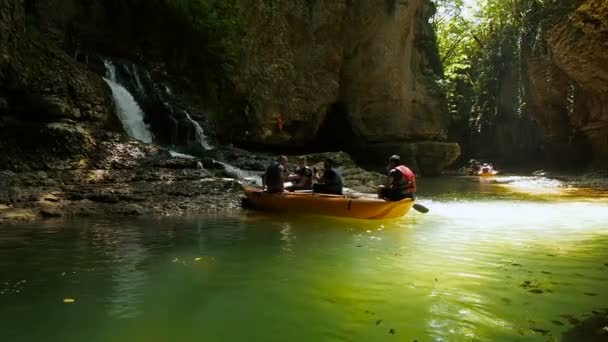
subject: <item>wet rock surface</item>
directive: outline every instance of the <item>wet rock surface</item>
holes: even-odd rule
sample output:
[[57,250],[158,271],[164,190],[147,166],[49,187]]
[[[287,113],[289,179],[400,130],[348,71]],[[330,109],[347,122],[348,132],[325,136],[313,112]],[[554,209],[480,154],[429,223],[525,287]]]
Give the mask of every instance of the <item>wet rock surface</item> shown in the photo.
[[[85,216],[175,215],[200,212],[240,210],[240,199],[245,177],[260,175],[276,156],[268,154],[250,152],[230,146],[220,148],[208,157],[175,156],[170,152],[159,147],[128,138],[122,133],[103,130],[103,126],[87,125],[68,120],[63,120],[39,126],[34,125],[15,134],[0,136],[0,147],[5,152],[0,157],[0,222]],[[342,152],[308,154],[309,165],[321,168],[324,160],[331,157],[343,175],[345,188],[358,192],[375,193],[377,186],[385,182],[385,175],[368,171],[356,165],[349,154]],[[36,132],[49,135],[48,143],[27,142]],[[289,172],[297,169],[297,156],[290,156]]]
[[[127,140],[120,134],[92,132],[89,146],[77,145],[78,153],[63,150],[57,154],[46,151],[28,158],[19,158],[13,155],[9,163],[2,165],[11,168],[0,171],[0,222],[25,221],[40,218],[52,218],[82,216],[175,215],[210,211],[239,210],[242,185],[237,180],[215,177],[221,170],[203,169],[203,160],[190,158],[172,157],[169,152],[152,145],[147,145],[135,140]],[[32,151],[21,151],[27,157]],[[72,134],[81,134],[72,130]]]

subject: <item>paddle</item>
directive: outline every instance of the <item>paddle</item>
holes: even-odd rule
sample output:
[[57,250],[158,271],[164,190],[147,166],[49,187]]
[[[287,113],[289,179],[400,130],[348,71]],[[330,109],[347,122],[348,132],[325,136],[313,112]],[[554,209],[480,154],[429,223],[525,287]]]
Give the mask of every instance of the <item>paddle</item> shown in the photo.
[[429,209],[421,204],[415,203],[412,208],[419,212],[425,214],[429,212]]

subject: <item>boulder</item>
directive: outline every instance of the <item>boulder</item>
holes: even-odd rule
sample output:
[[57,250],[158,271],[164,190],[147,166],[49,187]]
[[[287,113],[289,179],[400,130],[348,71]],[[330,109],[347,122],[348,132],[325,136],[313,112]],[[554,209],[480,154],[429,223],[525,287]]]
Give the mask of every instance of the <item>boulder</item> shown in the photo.
[[549,160],[557,162],[560,167],[585,164],[590,161],[597,167],[608,168],[608,99],[608,72],[606,66],[608,62],[608,24],[605,19],[608,15],[608,4],[602,0],[587,0],[577,2],[576,7],[561,20],[554,23],[543,32],[549,54],[533,56],[528,60],[529,102],[533,108],[532,113],[543,130],[546,154]]
[[418,173],[429,176],[438,176],[444,168],[452,164],[460,155],[460,148],[458,144],[454,143],[447,143],[432,141],[422,141],[424,142],[406,143],[380,143],[366,146],[363,153],[356,154],[358,158],[362,161],[364,165],[374,165],[369,168],[376,170],[383,169],[387,163],[390,156],[396,154],[400,156],[403,163]]
[[[436,82],[441,68],[436,48],[433,31],[428,20],[435,10],[429,0],[404,1],[322,2],[265,1],[239,0],[240,8],[248,8],[241,14],[246,36],[243,41],[244,57],[237,67],[235,79],[238,90],[244,94],[248,103],[239,121],[244,125],[228,125],[233,132],[224,132],[225,136],[234,136],[244,145],[256,144],[260,146],[291,147],[346,150],[353,153],[365,151],[368,145],[409,141],[444,141],[446,137],[445,99]],[[432,155],[425,157],[427,150],[419,149],[418,155],[425,165],[430,161],[440,160],[441,164],[431,166],[434,170],[443,167],[451,156],[438,158],[436,150],[428,150]],[[456,149],[449,146],[449,153],[454,153]]]

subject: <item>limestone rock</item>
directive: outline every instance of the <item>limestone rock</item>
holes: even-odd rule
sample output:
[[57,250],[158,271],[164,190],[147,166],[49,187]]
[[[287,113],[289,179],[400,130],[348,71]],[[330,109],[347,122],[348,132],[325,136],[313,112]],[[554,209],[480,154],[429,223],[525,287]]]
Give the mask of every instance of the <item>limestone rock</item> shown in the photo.
[[63,215],[61,210],[57,208],[42,208],[40,211],[40,212],[43,217],[52,218],[57,218],[62,216]]
[[385,143],[371,144],[364,149],[359,158],[365,162],[365,165],[379,165],[386,166],[389,156],[396,154],[400,156],[403,163],[418,173],[430,176],[436,176],[440,174],[443,169],[453,163],[460,156],[460,148],[458,144],[432,141],[420,141],[422,142],[408,143],[391,142]]
[[550,160],[564,160],[574,163],[579,163],[591,158],[596,166],[608,167],[608,70],[606,66],[608,62],[608,4],[602,0],[586,0],[578,3],[577,7],[565,18],[547,30],[545,37],[551,57],[536,57],[531,59],[529,71],[531,102],[536,108],[534,115],[544,131]]
[[22,208],[8,208],[3,208],[5,209],[0,208],[0,224],[4,221],[28,221],[34,219],[35,217],[31,210]]
[[265,145],[294,145],[304,147],[317,143],[335,145],[326,147],[355,151],[371,143],[426,140],[433,141],[446,140],[444,98],[434,81],[439,67],[432,30],[427,22],[434,9],[428,0],[343,2],[333,1],[311,1],[305,2],[240,0],[241,7],[248,10],[242,14],[246,35],[244,43],[245,56],[237,69],[236,84],[249,101],[242,121],[247,122],[246,133],[239,135],[243,142]]

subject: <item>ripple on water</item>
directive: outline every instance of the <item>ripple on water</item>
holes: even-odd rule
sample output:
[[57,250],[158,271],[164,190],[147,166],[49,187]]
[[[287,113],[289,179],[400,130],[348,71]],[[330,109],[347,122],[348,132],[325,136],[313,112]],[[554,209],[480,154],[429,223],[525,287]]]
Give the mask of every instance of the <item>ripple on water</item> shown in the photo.
[[[106,222],[72,221],[60,225],[0,230],[0,290],[13,289],[20,279],[28,279],[18,294],[0,295],[0,322],[11,322],[7,335],[13,340],[39,340],[52,335],[61,340],[98,333],[101,341],[132,340],[133,336],[144,336],[150,341],[175,339],[190,340],[311,340],[379,341],[384,339],[454,341],[536,340],[559,336],[585,319],[584,314],[607,306],[608,256],[608,204],[581,199],[568,202],[524,198],[497,190],[492,183],[463,184],[482,188],[495,197],[481,200],[467,194],[461,184],[453,184],[454,193],[462,197],[453,201],[439,195],[420,198],[420,202],[432,209],[428,215],[413,212],[402,220],[381,222],[358,222],[350,220],[263,215],[236,217],[204,217],[181,220],[145,220]],[[76,302],[68,307],[61,299],[76,298]]]

